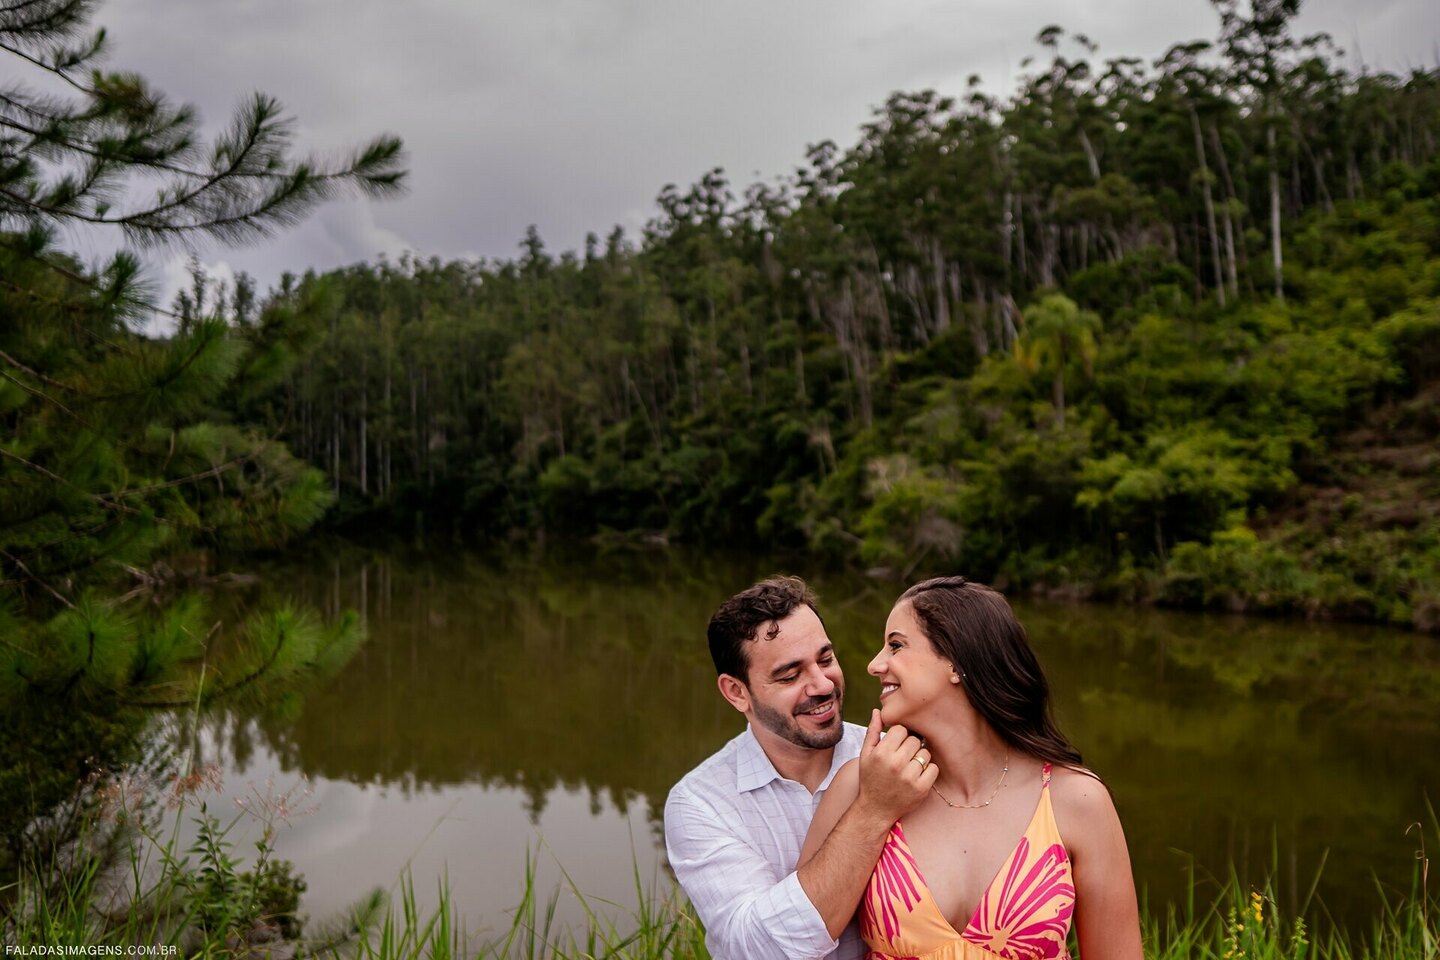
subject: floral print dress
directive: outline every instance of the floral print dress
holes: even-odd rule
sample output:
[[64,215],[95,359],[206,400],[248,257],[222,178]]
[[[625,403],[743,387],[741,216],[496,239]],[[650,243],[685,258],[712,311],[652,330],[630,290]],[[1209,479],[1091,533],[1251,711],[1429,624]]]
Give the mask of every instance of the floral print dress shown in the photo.
[[938,908],[907,844],[901,823],[894,824],[861,903],[860,932],[870,949],[866,960],[1043,960],[1069,960],[1066,939],[1074,911],[1075,893],[1070,861],[1056,826],[1050,794],[1051,764],[1044,765],[1041,796],[1034,815],[1018,843],[985,892],[975,912],[963,930],[957,932]]

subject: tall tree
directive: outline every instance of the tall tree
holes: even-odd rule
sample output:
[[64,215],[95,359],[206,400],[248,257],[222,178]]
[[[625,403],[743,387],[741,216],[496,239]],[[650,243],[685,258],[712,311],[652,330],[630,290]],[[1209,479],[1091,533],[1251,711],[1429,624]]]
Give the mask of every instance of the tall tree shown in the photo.
[[1055,408],[1057,424],[1063,428],[1066,422],[1066,400],[1065,377],[1068,365],[1078,360],[1088,376],[1097,351],[1096,336],[1100,328],[1100,318],[1091,311],[1082,310],[1069,298],[1061,294],[1050,294],[1025,311],[1026,332],[1016,343],[1016,357],[1027,371],[1034,372],[1048,367],[1052,372],[1052,400]]
[[[122,251],[94,271],[52,247],[61,229],[112,231],[115,239],[141,248],[255,240],[295,221],[322,200],[345,194],[388,197],[402,186],[401,143],[381,136],[336,165],[291,156],[289,124],[274,99],[258,94],[238,110],[229,129],[208,144],[201,140],[194,111],[171,103],[136,74],[100,69],[105,33],[87,28],[95,0],[27,0],[0,6],[0,49],[17,75],[29,73],[57,95],[17,80],[0,87],[0,632],[0,706],[10,730],[0,768],[30,785],[21,799],[7,796],[6,841],[73,787],[87,755],[105,764],[107,739],[95,732],[126,709],[194,703],[337,665],[361,634],[351,618],[327,627],[302,611],[279,609],[218,627],[165,558],[178,548],[273,546],[314,524],[330,501],[321,474],[290,454],[278,435],[289,420],[272,402],[330,306],[323,285],[255,312],[248,281],[220,296],[199,270],[174,336],[156,341],[136,332],[153,315],[136,255]],[[42,751],[26,735],[37,703],[68,718]],[[223,658],[212,640],[223,630],[232,642]],[[147,198],[143,184],[158,178],[162,186]]]
[[1275,298],[1284,302],[1282,241],[1281,237],[1282,205],[1280,186],[1281,149],[1279,135],[1284,119],[1284,82],[1288,64],[1301,45],[1290,33],[1290,23],[1298,13],[1301,0],[1250,0],[1248,14],[1241,0],[1212,0],[1222,16],[1221,41],[1238,83],[1253,91],[1263,125],[1269,205],[1270,244]]

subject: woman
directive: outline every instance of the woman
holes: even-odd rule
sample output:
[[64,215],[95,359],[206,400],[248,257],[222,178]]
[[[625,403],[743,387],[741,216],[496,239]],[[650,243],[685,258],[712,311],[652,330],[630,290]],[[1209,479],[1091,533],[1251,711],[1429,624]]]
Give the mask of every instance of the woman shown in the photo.
[[[897,724],[926,740],[913,762],[935,765],[939,774],[927,799],[893,826],[859,907],[860,929],[873,959],[986,960],[993,958],[1067,958],[1066,936],[1073,919],[1084,960],[1140,960],[1142,955],[1137,904],[1124,835],[1109,794],[1052,722],[1047,683],[1021,626],[1001,594],[960,576],[916,583],[898,599],[887,621],[884,645],[867,670],[881,682],[881,720],[895,733]],[[803,864],[819,847],[859,790],[858,760],[839,770],[817,811],[799,861]]]

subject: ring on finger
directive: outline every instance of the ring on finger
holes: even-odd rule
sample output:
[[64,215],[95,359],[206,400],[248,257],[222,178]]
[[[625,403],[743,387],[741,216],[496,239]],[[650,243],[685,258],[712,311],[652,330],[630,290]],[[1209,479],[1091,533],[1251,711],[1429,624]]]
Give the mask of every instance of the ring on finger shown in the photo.
[[920,764],[922,770],[926,767],[929,761],[928,758],[922,758],[917,754],[911,758],[912,761]]

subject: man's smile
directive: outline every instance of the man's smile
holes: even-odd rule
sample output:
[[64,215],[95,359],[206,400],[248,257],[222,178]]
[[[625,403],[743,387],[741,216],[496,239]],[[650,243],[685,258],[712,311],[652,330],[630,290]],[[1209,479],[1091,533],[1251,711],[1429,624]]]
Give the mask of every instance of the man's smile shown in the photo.
[[837,701],[835,697],[829,697],[817,704],[796,711],[796,715],[808,717],[817,722],[826,722],[833,718],[836,712]]

